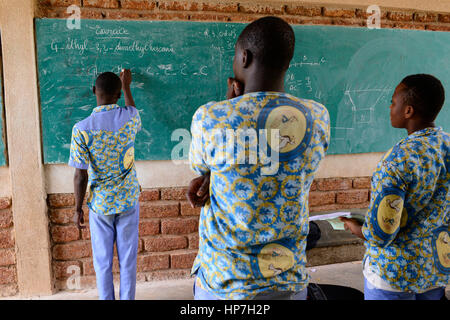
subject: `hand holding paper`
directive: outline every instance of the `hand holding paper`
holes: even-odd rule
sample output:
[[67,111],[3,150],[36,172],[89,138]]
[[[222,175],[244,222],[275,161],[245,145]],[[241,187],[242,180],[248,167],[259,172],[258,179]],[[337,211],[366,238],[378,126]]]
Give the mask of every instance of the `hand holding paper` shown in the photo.
[[345,218],[349,218],[346,220],[354,220],[361,225],[364,223],[365,217],[363,214],[347,212],[336,212],[334,213],[312,216],[309,217],[309,221],[321,220],[325,220],[329,222],[335,231],[336,230],[346,230],[345,226],[344,221],[340,219],[341,217]]

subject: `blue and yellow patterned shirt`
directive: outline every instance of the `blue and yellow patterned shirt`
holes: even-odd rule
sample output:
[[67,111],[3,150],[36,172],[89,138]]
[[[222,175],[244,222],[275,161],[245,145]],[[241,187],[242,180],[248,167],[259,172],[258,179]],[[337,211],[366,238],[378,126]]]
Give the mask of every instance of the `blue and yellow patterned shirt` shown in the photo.
[[221,299],[249,299],[268,290],[289,291],[300,291],[307,287],[309,278],[306,268],[306,238],[308,234],[308,194],[315,173],[328,147],[330,131],[328,110],[322,105],[312,100],[300,99],[288,94],[276,92],[255,92],[217,103],[212,102],[200,107],[194,115],[191,128],[192,134],[190,157],[191,168],[198,174],[211,173],[210,201],[202,208],[199,225],[199,251],[191,272],[197,274],[201,286]]
[[88,207],[97,214],[110,215],[124,213],[134,207],[138,201],[140,190],[134,162],[134,146],[136,134],[141,129],[141,122],[138,110],[134,107],[120,107],[116,105],[103,105],[94,109],[92,115],[76,124],[73,129],[69,165],[80,169],[89,169],[90,194],[88,200]]
[[426,128],[410,135],[394,146],[379,163],[372,179],[371,204],[362,230],[365,238],[366,251],[364,261],[368,258],[368,265],[374,273],[383,279],[393,288],[399,291],[421,293],[433,287],[446,286],[449,282],[450,260],[449,216],[450,182],[450,136],[440,128]]

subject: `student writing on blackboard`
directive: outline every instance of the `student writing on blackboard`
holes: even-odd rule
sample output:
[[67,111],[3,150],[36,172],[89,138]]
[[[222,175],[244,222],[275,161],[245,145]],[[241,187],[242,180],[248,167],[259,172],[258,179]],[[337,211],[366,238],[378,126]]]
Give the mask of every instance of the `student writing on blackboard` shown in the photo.
[[[73,130],[69,165],[76,168],[74,180],[76,211],[78,218],[78,225],[81,229],[84,221],[82,206],[88,182],[90,183],[90,190],[87,203],[89,207],[89,219],[94,267],[96,274],[98,293],[101,300],[115,300],[112,269],[114,245],[116,243],[120,269],[120,300],[135,300],[137,254],[138,246],[139,202],[140,188],[137,178],[134,160],[134,146],[136,134],[141,129],[141,120],[133,99],[130,88],[132,77],[130,70],[124,70],[119,77],[113,73],[109,72],[99,75],[95,83],[94,92],[97,98],[97,106],[89,117],[75,124]],[[121,95],[122,88],[124,93],[126,107],[120,107],[117,103]]]
[[406,128],[408,136],[395,145],[380,161],[372,178],[372,187],[370,207],[363,227],[354,219],[341,218],[352,233],[365,240],[366,252],[363,260],[365,284],[364,292],[366,300],[439,300],[445,295],[445,286],[449,284],[450,274],[449,198],[450,194],[450,135],[434,125],[434,121],[442,107],[444,102],[444,89],[440,81],[431,75],[418,74],[408,76],[396,87],[390,108],[391,123],[394,128]]
[[[298,98],[284,92],[284,78],[294,53],[295,39],[293,30],[284,20],[274,17],[266,17],[257,20],[247,26],[237,40],[233,65],[234,78],[228,80],[228,100],[208,103],[200,107],[193,116],[191,128],[192,140],[189,158],[192,170],[211,181],[209,200],[201,211],[199,226],[199,251],[191,271],[197,276],[194,285],[194,296],[195,300],[226,299],[306,299],[309,278],[306,268],[306,257],[305,250],[308,231],[308,193],[316,171],[328,147],[330,127],[328,110],[315,101]],[[206,195],[198,197],[196,193],[197,186],[202,184],[202,178],[189,189],[188,198],[194,205],[207,199]]]

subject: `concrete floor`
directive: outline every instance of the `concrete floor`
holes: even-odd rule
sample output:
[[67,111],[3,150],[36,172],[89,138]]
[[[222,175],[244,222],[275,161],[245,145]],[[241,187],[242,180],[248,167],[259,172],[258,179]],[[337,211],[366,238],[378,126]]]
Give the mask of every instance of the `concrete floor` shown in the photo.
[[[308,268],[311,278],[311,282],[316,283],[342,285],[352,287],[363,292],[364,285],[363,282],[361,261],[351,262],[313,267]],[[136,300],[193,300],[192,289],[193,279],[185,279],[183,280],[157,281],[153,282],[140,282],[137,284],[136,295]],[[51,296],[40,296],[25,298],[29,300],[98,300],[97,289],[90,289],[79,291],[61,291]],[[17,296],[15,297],[4,298],[0,300],[12,300],[25,299]],[[450,300],[450,284],[446,290],[446,295]],[[116,293],[118,292],[118,288],[116,288]]]

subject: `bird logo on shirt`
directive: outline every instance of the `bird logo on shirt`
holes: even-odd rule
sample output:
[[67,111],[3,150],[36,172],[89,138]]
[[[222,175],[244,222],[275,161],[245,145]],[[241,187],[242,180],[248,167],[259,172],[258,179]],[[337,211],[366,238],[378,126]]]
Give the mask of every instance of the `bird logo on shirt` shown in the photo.
[[398,213],[402,209],[401,206],[401,205],[403,201],[402,199],[393,199],[395,200],[386,199],[387,203],[391,209],[393,209]]

